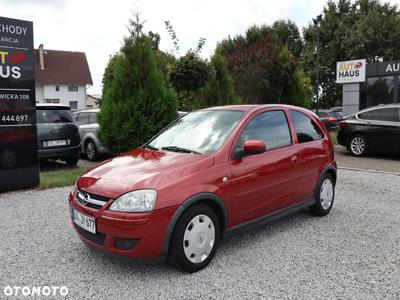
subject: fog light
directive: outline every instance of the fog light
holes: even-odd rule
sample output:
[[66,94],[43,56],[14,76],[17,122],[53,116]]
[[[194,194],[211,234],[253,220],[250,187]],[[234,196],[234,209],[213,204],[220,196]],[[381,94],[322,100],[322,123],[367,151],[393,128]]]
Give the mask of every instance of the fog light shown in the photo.
[[116,238],[115,243],[115,248],[119,250],[131,250],[139,241],[139,239],[130,239],[120,238]]

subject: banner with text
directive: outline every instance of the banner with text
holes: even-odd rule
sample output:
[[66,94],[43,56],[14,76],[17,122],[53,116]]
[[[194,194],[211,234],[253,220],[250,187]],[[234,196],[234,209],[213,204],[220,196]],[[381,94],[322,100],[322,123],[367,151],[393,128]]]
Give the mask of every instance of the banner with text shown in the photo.
[[33,35],[33,26],[32,22],[0,17],[0,190],[5,190],[36,186],[39,182],[39,170],[38,166],[35,97],[34,64]]

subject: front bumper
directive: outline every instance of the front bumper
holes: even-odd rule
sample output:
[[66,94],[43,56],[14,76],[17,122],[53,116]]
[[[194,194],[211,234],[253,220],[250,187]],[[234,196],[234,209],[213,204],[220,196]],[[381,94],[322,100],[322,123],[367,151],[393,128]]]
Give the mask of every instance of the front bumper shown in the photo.
[[[122,213],[109,211],[108,208],[111,204],[112,200],[107,202],[101,209],[94,209],[83,205],[76,199],[76,190],[69,195],[70,214],[72,207],[85,215],[96,218],[96,234],[92,234],[77,226],[71,218],[72,224],[82,241],[98,250],[109,254],[142,260],[154,259],[162,257],[165,238],[168,226],[178,206],[153,211],[148,213]],[[124,250],[118,249],[118,242],[122,240],[136,240],[133,247],[128,250]]]
[[61,158],[79,157],[81,151],[81,147],[79,144],[78,146],[61,148],[47,149],[39,149],[38,152],[39,158],[56,158],[63,159]]

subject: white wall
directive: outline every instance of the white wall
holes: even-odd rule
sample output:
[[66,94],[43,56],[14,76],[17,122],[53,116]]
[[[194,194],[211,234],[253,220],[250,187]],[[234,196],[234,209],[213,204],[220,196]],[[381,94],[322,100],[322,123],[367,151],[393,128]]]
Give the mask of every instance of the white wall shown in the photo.
[[35,87],[36,95],[36,102],[37,102],[41,103],[44,102],[44,91],[43,86],[37,86]]
[[78,85],[78,92],[68,92],[68,85],[59,85],[59,91],[56,91],[56,85],[45,85],[43,86],[36,86],[36,101],[43,103],[45,103],[47,99],[59,99],[61,104],[69,105],[69,101],[78,101],[78,109],[86,109],[86,85]]

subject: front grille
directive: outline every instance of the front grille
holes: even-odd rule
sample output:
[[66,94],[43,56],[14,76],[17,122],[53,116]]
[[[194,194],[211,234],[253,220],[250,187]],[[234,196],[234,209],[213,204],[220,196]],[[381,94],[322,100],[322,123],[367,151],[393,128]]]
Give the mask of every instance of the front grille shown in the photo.
[[106,236],[105,234],[98,232],[95,234],[92,233],[85,230],[80,227],[75,225],[76,230],[83,236],[87,239],[97,244],[102,245],[104,244]]
[[[81,189],[78,189],[77,194],[77,200],[83,205],[91,208],[98,209],[102,208],[106,203],[109,199],[106,197],[93,194],[87,192]],[[95,201],[97,203],[92,203],[91,201]],[[86,201],[87,196],[89,200]]]

